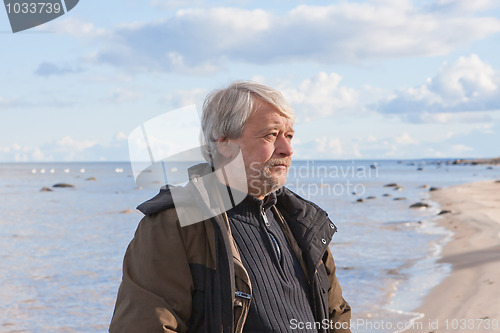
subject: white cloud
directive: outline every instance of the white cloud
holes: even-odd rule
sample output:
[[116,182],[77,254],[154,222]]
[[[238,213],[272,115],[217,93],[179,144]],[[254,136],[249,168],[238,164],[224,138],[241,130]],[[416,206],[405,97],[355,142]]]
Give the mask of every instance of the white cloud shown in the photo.
[[358,104],[358,92],[354,89],[343,86],[340,84],[342,77],[334,72],[329,74],[321,72],[314,77],[306,79],[299,84],[297,88],[293,88],[287,83],[282,83],[279,89],[297,112],[299,117],[304,115],[305,122],[316,116],[327,116],[339,112],[351,109]]
[[[171,157],[182,152],[186,150],[180,142],[174,140],[170,140],[150,135],[148,138],[148,143],[153,155],[154,159],[158,161],[159,160]],[[148,148],[145,147],[144,141],[140,138],[134,137],[133,140],[129,140],[128,144],[136,151],[141,150],[137,155],[143,157],[148,154]],[[132,162],[145,162],[142,160],[136,160]]]
[[408,133],[404,133],[400,136],[395,138],[396,143],[400,145],[406,145],[419,143],[417,141],[412,138],[411,137]]
[[473,115],[473,112],[500,110],[500,72],[494,69],[488,64],[482,61],[478,56],[474,54],[468,57],[460,57],[456,62],[451,64],[445,63],[439,70],[436,76],[428,79],[426,83],[420,86],[397,91],[385,101],[379,103],[376,107],[379,112],[399,114],[414,122],[431,122],[446,123],[456,119],[455,113],[462,113],[460,120],[465,122],[478,121],[490,121],[491,117],[487,114]]
[[20,101],[19,97],[5,98],[1,96],[0,97],[0,111],[2,111],[9,108],[16,107],[22,104]]
[[451,106],[462,103],[466,103],[478,99],[487,99],[495,96],[499,90],[500,80],[500,74],[494,70],[491,66],[481,61],[477,55],[472,55],[469,57],[461,57],[453,64],[445,64],[439,71],[436,77],[430,82],[429,87],[431,91],[440,97],[444,106]]
[[120,88],[117,88],[112,91],[109,95],[107,99],[108,102],[113,103],[129,103],[137,100],[145,96],[141,93],[133,90]]
[[95,146],[98,142],[94,140],[83,140],[79,141],[74,139],[69,136],[66,136],[56,142],[57,146],[61,147],[65,149],[77,150],[78,151],[86,149]]
[[0,147],[0,161],[5,162],[25,162],[48,161],[126,161],[129,159],[128,152],[128,136],[122,132],[118,132],[113,137],[109,143],[103,143],[96,140],[79,140],[75,139],[70,136],[65,136],[60,139],[42,143],[38,146],[22,145],[15,143],[9,146]]
[[10,147],[0,147],[0,161],[5,162],[17,162],[40,161],[44,161],[45,157],[39,148],[35,147],[27,146],[22,146],[14,142]]
[[323,136],[325,137],[317,138],[315,139],[316,145],[316,151],[322,153],[326,153],[329,155],[336,155],[341,156],[343,153],[342,145],[340,139],[338,138],[330,138]]
[[32,154],[33,161],[43,161],[45,158],[44,154],[43,154],[39,148],[35,148],[32,153]]
[[202,88],[195,88],[191,90],[176,90],[172,93],[167,95],[163,98],[164,101],[169,102],[175,107],[184,107],[193,104],[198,105],[202,105],[204,99],[207,93],[207,90]]
[[462,13],[466,13],[472,11],[486,10],[491,9],[498,5],[498,3],[495,3],[495,0],[477,0],[473,1],[467,0],[438,0],[429,7],[432,9],[437,10],[452,11]]
[[79,36],[105,36],[110,38],[108,43],[92,56],[92,60],[135,70],[172,71],[186,71],[197,74],[216,71],[232,61],[263,64],[302,61],[311,61],[323,63],[358,63],[368,60],[404,57],[444,55],[458,47],[500,31],[500,20],[475,13],[485,5],[477,6],[458,16],[454,10],[455,6],[442,6],[438,9],[425,7],[419,8],[410,1],[373,1],[357,2],[342,2],[326,6],[301,5],[282,15],[278,15],[259,9],[251,10],[225,7],[213,8],[181,9],[167,19],[155,22],[129,24],[117,27],[111,32],[102,32],[94,27],[85,25],[77,29],[72,23],[68,33]]
[[453,145],[451,148],[452,151],[456,153],[462,153],[470,151],[474,151],[472,150],[474,149],[466,145],[460,144],[456,144],[458,145]]
[[341,158],[351,158],[351,154],[352,149],[356,148],[361,158],[402,158],[430,158],[434,157],[438,158],[443,157],[453,158],[474,157],[492,157],[492,148],[500,139],[499,125],[480,126],[461,133],[453,131],[453,126],[448,127],[448,132],[444,126],[442,135],[416,132],[404,132],[385,136],[381,135],[377,136],[369,135],[357,137],[350,143],[345,141],[343,146],[345,154]]
[[123,141],[128,140],[128,135],[121,131],[117,133],[114,138],[115,141],[120,142],[118,141]]
[[74,37],[87,38],[92,38],[111,37],[111,32],[104,29],[95,27],[94,24],[83,20],[83,19],[72,16],[60,20],[56,20],[39,26],[34,28],[41,31],[54,32],[61,34],[69,35]]

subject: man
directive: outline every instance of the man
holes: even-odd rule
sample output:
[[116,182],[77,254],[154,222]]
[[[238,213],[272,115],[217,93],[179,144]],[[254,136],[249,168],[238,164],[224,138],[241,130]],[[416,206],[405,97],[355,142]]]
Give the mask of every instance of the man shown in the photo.
[[[349,332],[350,308],[344,299],[335,274],[335,264],[328,246],[336,229],[323,210],[285,188],[286,175],[291,163],[294,113],[280,93],[268,87],[251,82],[235,82],[225,89],[217,90],[208,96],[203,107],[202,125],[205,144],[202,152],[209,163],[190,168],[190,180],[184,188],[165,188],[156,197],[137,207],[145,214],[125,254],[122,279],[110,328],[113,332]],[[216,215],[207,213],[219,206],[223,193],[242,198],[227,210]],[[207,217],[183,227],[178,221],[186,215]],[[233,167],[231,163],[240,153],[243,158],[243,170]],[[180,191],[186,200],[172,199],[174,191]],[[245,179],[238,183],[227,179]],[[207,178],[211,173],[216,178]]]

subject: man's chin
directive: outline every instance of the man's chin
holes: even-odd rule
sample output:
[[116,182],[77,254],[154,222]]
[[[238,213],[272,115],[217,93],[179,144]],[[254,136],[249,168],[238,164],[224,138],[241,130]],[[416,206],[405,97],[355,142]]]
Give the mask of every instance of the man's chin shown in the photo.
[[273,192],[285,185],[286,181],[286,176],[271,176],[269,180],[270,185],[271,189],[271,192]]

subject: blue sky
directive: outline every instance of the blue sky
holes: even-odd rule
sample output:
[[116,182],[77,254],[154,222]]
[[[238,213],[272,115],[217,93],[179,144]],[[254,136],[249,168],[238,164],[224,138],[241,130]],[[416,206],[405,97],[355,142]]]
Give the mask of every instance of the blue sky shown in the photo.
[[[213,89],[226,86],[230,81],[248,79],[267,84],[283,92],[297,112],[294,159],[385,159],[500,156],[500,2],[492,0],[443,0],[283,1],[184,1],[152,0],[146,1],[82,0],[73,10],[55,20],[24,32],[12,34],[5,10],[0,10],[1,61],[0,66],[0,162],[27,161],[103,161],[128,160],[128,136],[137,127],[160,114],[195,103],[200,109],[204,96]],[[171,138],[170,147],[185,140],[177,134]]]

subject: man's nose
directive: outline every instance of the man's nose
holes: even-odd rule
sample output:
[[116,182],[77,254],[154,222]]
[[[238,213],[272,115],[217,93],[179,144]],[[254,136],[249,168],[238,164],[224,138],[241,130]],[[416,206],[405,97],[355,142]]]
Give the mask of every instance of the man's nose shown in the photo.
[[286,138],[284,135],[280,135],[276,141],[275,142],[275,149],[276,153],[280,155],[280,157],[287,157],[292,155],[293,151],[290,139]]

